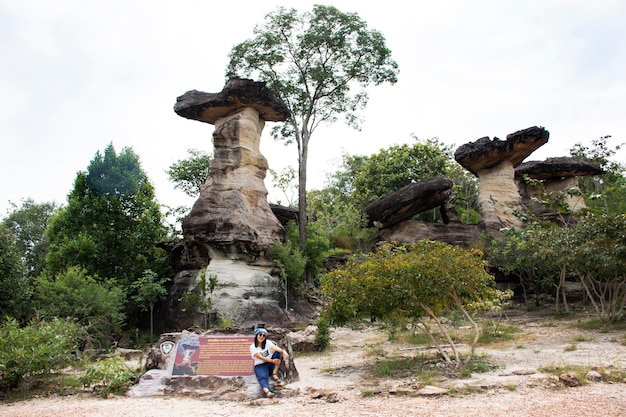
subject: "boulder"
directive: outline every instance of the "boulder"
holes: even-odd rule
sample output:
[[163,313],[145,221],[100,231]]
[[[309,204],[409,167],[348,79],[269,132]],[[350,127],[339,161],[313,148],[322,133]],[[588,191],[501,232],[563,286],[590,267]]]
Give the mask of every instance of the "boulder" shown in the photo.
[[310,325],[305,330],[293,332],[287,334],[287,340],[293,351],[302,352],[309,352],[317,350],[317,347],[315,342],[317,331],[317,327]]
[[472,173],[477,176],[479,171],[492,168],[499,164],[504,160],[508,160],[515,167],[531,154],[537,149],[547,143],[549,138],[549,132],[543,128],[535,126],[507,135],[505,142],[495,137],[491,141],[487,136],[458,147],[454,155],[455,159],[459,164]]
[[286,206],[275,204],[270,203],[270,207],[272,211],[277,218],[284,227],[291,221],[298,222],[298,209]]
[[412,183],[375,201],[367,206],[364,211],[367,214],[370,227],[374,226],[381,229],[391,226],[400,222],[411,218],[417,214],[441,206],[449,197],[452,191],[452,181],[446,178],[434,177],[416,183]]
[[345,265],[352,255],[351,251],[350,253],[341,253],[330,255],[322,260],[326,271],[331,271],[336,269]]

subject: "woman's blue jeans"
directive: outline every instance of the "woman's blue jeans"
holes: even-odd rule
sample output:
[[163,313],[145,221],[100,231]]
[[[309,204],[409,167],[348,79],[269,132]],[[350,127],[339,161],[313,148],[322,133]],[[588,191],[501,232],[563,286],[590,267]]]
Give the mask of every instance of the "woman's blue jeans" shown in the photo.
[[[254,366],[254,372],[257,379],[262,388],[270,389],[269,384],[269,377],[273,372],[276,364],[269,362],[262,362],[264,363]],[[274,352],[271,359],[282,359],[282,355],[278,352]]]

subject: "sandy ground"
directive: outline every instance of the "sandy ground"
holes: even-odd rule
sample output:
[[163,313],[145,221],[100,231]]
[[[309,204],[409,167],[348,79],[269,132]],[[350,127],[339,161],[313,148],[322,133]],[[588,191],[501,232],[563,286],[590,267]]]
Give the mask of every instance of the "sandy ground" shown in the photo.
[[[542,416],[557,415],[580,416],[626,416],[626,383],[590,383],[576,388],[564,388],[557,378],[540,372],[541,367],[573,365],[612,367],[622,370],[626,369],[626,349],[623,332],[604,333],[597,331],[577,330],[562,320],[531,318],[522,316],[511,319],[524,330],[513,340],[479,350],[501,366],[498,370],[484,374],[475,374],[463,383],[490,387],[482,392],[431,397],[393,395],[394,389],[406,385],[411,380],[393,380],[375,379],[364,373],[362,365],[375,359],[376,354],[388,354],[400,352],[404,347],[388,343],[385,333],[375,329],[354,330],[342,328],[332,330],[331,350],[322,354],[297,354],[295,359],[301,380],[287,385],[290,390],[299,390],[299,394],[289,398],[262,399],[239,402],[216,401],[185,397],[114,398],[105,400],[88,396],[42,398],[12,403],[0,403],[0,416],[65,417],[92,416],[143,416],[162,417],[175,415],[196,416],[230,416],[259,413],[274,417],[293,417],[297,415],[336,416]],[[310,387],[336,394],[337,402],[327,402],[327,396],[317,399],[311,398]],[[360,395],[365,391],[378,391],[382,394],[367,397]]]

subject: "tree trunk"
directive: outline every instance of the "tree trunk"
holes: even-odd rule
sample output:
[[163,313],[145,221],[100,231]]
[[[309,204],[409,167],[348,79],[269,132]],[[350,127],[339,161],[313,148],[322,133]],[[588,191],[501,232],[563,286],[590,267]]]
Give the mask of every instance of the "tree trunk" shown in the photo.
[[474,336],[472,341],[471,348],[470,357],[466,360],[469,361],[475,354],[475,349],[480,337],[480,329],[477,323],[473,319],[464,307],[462,302],[455,290],[451,294],[457,306],[461,311],[466,318],[470,323],[473,328],[474,332]]
[[[306,192],[307,169],[309,134],[308,130],[304,124],[302,131],[301,139],[298,143],[299,157],[299,187],[298,191],[299,199],[299,247],[303,254],[305,252],[308,233],[307,197]],[[308,271],[305,271],[305,281],[310,287],[312,284],[312,280]]]
[[152,302],[149,304],[150,312],[150,343],[152,343],[153,339],[153,308],[154,304]]

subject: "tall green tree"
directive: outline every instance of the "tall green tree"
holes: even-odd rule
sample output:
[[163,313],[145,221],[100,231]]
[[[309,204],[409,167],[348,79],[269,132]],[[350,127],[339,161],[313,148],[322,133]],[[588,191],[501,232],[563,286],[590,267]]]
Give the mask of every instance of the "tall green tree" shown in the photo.
[[30,314],[30,298],[32,293],[33,279],[40,274],[44,267],[48,245],[45,233],[49,218],[57,207],[54,203],[37,204],[31,199],[22,200],[21,206],[11,203],[13,208],[0,224],[0,314],[4,316],[11,316],[21,320],[27,319]]
[[45,233],[50,218],[57,208],[57,204],[48,202],[38,204],[29,198],[22,201],[21,207],[13,203],[13,209],[3,222],[12,231],[14,240],[18,250],[21,254],[24,272],[27,277],[31,279],[39,275],[42,271],[45,265],[45,259],[48,248],[48,244]]
[[333,124],[339,115],[344,115],[348,125],[358,128],[360,120],[357,114],[368,103],[365,88],[371,84],[378,85],[387,82],[393,84],[397,81],[398,67],[386,45],[384,37],[380,32],[368,28],[367,24],[355,13],[344,13],[331,6],[315,5],[312,11],[299,14],[297,10],[280,7],[277,11],[267,15],[264,24],[254,28],[254,37],[234,46],[229,55],[230,61],[227,70],[227,76],[255,77],[263,81],[284,100],[292,113],[287,122],[272,128],[272,135],[288,144],[296,142],[298,154],[299,246],[304,251],[307,241],[307,165],[310,139],[321,123]]
[[53,276],[72,266],[78,266],[85,269],[89,275],[102,280],[114,279],[126,292],[131,284],[142,276],[143,271],[150,268],[160,273],[167,267],[165,252],[154,246],[168,233],[162,222],[159,205],[156,201],[153,187],[140,164],[139,157],[129,148],[125,148],[118,154],[110,143],[103,153],[97,152],[86,171],[78,173],[66,206],[57,211],[51,220],[47,231],[50,247],[46,258],[48,275]]
[[124,310],[125,294],[112,280],[104,280],[89,275],[84,268],[72,266],[53,277],[43,274],[35,280],[34,293],[34,301],[38,311],[38,316],[48,319],[57,318],[71,318],[84,326],[92,342],[101,347],[108,347],[120,334],[125,318]]

